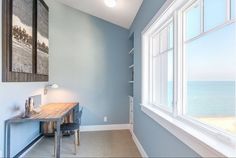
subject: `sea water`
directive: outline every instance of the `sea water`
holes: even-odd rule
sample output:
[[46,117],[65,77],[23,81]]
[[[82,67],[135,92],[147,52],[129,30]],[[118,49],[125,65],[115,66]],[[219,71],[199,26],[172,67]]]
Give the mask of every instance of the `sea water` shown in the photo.
[[[186,87],[186,93],[185,108],[186,114],[195,117],[203,117],[232,116],[236,116],[236,85],[235,81],[189,81]],[[172,105],[173,107],[173,82],[168,82],[168,109],[173,110]]]
[[235,116],[236,114],[236,109],[235,102],[236,98],[235,89],[235,81],[190,81],[188,82],[187,91],[187,96],[186,111],[188,115],[199,117],[200,116],[206,116],[210,117],[215,116]]

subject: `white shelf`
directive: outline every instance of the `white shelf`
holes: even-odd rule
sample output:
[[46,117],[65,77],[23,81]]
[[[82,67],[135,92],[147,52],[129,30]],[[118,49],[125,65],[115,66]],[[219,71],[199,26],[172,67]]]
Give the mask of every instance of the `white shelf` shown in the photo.
[[134,68],[134,64],[129,66],[130,70],[132,68]]
[[134,52],[134,48],[132,48],[129,53],[129,54],[133,54]]
[[135,82],[133,81],[129,81],[130,84],[131,82],[131,84]]

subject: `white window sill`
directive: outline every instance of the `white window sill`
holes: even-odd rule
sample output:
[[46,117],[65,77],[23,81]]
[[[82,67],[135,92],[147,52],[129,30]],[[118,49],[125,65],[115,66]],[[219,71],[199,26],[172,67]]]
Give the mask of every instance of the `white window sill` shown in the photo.
[[220,137],[215,136],[205,133],[201,132],[189,125],[185,123],[176,117],[176,118],[165,113],[160,110],[159,110],[151,105],[141,105],[142,107],[142,111],[166,129],[180,140],[187,145],[192,149],[197,152],[200,156],[205,157],[236,157],[236,147],[231,144],[224,143],[219,139]]

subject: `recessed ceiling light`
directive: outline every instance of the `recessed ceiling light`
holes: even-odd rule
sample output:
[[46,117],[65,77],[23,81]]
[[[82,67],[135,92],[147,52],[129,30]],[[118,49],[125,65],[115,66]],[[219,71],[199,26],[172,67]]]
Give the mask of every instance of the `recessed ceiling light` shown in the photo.
[[112,8],[116,6],[117,2],[117,0],[104,0],[105,5],[108,7]]

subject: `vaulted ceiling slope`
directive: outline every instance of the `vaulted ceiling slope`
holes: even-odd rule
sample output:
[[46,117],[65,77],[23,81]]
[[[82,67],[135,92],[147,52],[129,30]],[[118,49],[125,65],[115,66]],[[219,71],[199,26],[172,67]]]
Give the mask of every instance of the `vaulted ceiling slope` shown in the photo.
[[104,0],[56,0],[58,1],[73,8],[77,9],[84,12],[115,24],[125,28],[129,29],[141,5],[143,1],[144,0],[117,0],[117,4],[114,8],[110,8],[105,5]]

